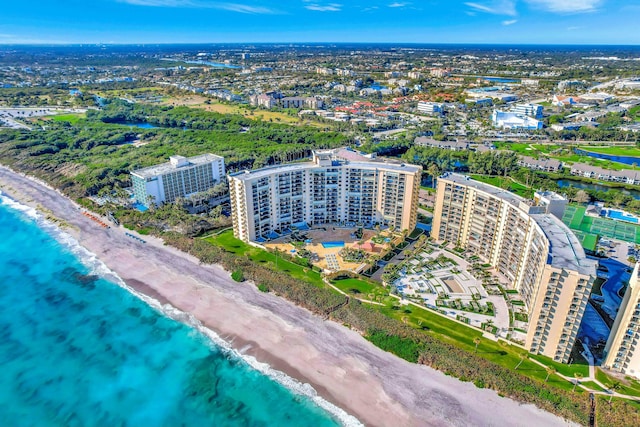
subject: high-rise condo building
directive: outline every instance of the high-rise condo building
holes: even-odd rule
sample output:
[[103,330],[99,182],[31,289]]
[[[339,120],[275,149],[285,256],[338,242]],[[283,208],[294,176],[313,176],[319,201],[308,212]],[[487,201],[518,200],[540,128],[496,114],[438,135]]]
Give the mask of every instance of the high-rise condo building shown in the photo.
[[137,201],[146,206],[153,204],[170,203],[181,197],[188,197],[193,194],[209,190],[222,181],[225,176],[224,158],[211,154],[205,154],[199,156],[187,158],[180,156],[171,156],[169,162],[131,172],[134,194]]
[[533,202],[502,189],[472,180],[461,174],[446,174],[438,179],[432,234],[434,240],[451,242],[475,254],[489,264],[519,292],[528,309],[529,323],[525,345],[531,352],[543,354],[563,363],[568,362],[596,274],[596,262],[587,258],[581,244],[566,225],[560,220],[566,200],[555,193],[537,193]]
[[605,358],[603,364],[604,367],[629,375],[640,378],[640,350],[639,346],[640,336],[640,282],[639,273],[640,263],[636,263],[627,288],[606,345],[605,350]]
[[337,151],[314,151],[312,161],[264,168],[230,175],[229,179],[234,235],[243,241],[262,241],[274,238],[296,226],[327,224],[342,224],[354,226],[372,227],[376,224],[393,226],[398,230],[413,230],[416,226],[421,167],[407,164],[398,164],[379,161],[348,160]]

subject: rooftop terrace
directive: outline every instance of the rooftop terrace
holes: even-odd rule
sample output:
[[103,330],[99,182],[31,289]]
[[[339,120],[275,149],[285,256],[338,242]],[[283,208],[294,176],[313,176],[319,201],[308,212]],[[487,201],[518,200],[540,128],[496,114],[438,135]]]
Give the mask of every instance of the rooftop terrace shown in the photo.
[[219,160],[225,160],[221,157],[213,154],[204,154],[198,156],[187,158],[180,156],[172,156],[171,161],[164,163],[133,171],[131,173],[144,179],[166,174],[178,170],[184,169],[210,163]]
[[577,271],[581,274],[596,276],[596,267],[597,261],[587,258],[583,248],[576,236],[571,231],[561,220],[550,214],[535,214],[531,216],[540,227],[549,241],[549,257],[551,258],[549,264],[555,267],[569,269]]
[[532,202],[509,191],[488,184],[473,180],[468,176],[456,173],[446,173],[441,176],[442,179],[470,187],[484,192],[508,202],[517,207],[522,203],[531,204]]
[[[342,167],[344,168],[391,171],[411,173],[415,173],[421,170],[421,166],[401,163],[392,163],[381,161],[356,161],[334,160],[330,166],[322,165],[312,161],[272,166],[250,171],[248,170],[230,174],[230,176],[240,180],[250,180],[262,178],[276,173],[295,172],[309,169],[338,168]],[[328,153],[320,152],[319,160],[325,160],[323,156]]]

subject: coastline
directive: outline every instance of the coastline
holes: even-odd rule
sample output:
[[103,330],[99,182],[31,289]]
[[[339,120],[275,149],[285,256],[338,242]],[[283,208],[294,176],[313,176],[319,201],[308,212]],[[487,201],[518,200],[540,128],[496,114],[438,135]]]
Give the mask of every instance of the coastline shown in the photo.
[[130,288],[157,301],[168,309],[172,307],[195,318],[240,353],[313,387],[320,396],[368,425],[419,426],[424,425],[566,425],[570,423],[535,407],[499,397],[496,393],[449,377],[428,367],[409,363],[379,349],[356,333],[333,322],[324,320],[279,297],[262,293],[250,284],[239,284],[231,280],[228,273],[218,266],[200,265],[196,258],[164,245],[160,239],[145,235],[146,245],[125,236],[123,228],[103,229],[82,215],[77,205],[53,189],[35,180],[0,167],[0,190],[15,200],[60,219],[65,231],[118,275]]

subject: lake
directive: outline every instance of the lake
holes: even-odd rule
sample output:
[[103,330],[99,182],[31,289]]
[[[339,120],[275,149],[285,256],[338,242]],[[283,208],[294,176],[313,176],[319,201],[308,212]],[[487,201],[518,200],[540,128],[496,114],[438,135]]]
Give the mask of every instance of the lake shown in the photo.
[[109,122],[109,124],[111,124],[130,127],[132,128],[151,129],[160,128],[160,126],[153,125],[147,122]]
[[515,83],[519,82],[519,80],[513,79],[509,79],[497,77],[477,76],[479,78],[487,81],[499,83]]
[[[581,189],[588,189],[606,192],[612,189],[612,188],[604,185],[598,184],[588,183],[580,181],[567,179],[557,180],[557,183],[560,188],[573,187]],[[613,188],[614,189],[619,190],[623,193],[631,196],[636,199],[640,199],[640,191],[636,190],[630,190],[622,188]]]
[[157,128],[159,127],[146,122],[137,122],[131,123],[125,122],[123,123],[117,123],[119,124],[131,127],[136,127],[146,129],[150,129]]
[[580,155],[584,155],[595,158],[608,160],[630,165],[640,165],[640,157],[610,155],[606,154],[591,152],[578,149],[574,149],[575,153]]
[[235,65],[224,63],[204,61],[205,60],[181,60],[169,58],[162,58],[162,60],[166,61],[185,62],[183,63],[193,64],[204,65],[216,68],[241,69],[243,67]]

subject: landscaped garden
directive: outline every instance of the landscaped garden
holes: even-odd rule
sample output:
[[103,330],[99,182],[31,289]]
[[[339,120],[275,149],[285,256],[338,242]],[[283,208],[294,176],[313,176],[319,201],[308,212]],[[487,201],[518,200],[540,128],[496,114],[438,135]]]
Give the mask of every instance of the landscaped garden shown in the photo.
[[[205,238],[206,241],[221,247],[227,251],[239,255],[246,255],[252,260],[259,263],[264,264],[276,270],[284,272],[295,278],[307,281],[319,287],[327,287],[322,278],[320,272],[308,265],[301,265],[296,262],[306,263],[303,258],[293,258],[284,253],[274,253],[255,247],[251,246],[240,240],[235,238],[232,230],[228,230],[218,233]],[[293,263],[292,259],[298,261]]]

